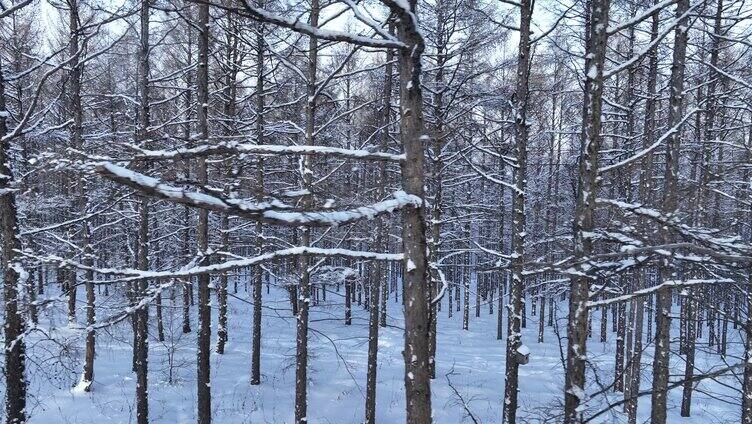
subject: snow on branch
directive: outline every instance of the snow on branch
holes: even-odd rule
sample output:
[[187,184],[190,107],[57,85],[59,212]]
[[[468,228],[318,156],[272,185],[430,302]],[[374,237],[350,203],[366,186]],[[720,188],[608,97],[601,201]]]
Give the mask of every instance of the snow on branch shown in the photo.
[[702,109],[695,108],[684,115],[680,122],[666,132],[653,143],[653,144],[628,158],[616,163],[602,167],[597,171],[600,173],[604,173],[629,164],[643,157],[657,148],[670,136],[678,132],[682,125],[693,115]]
[[382,253],[365,251],[357,251],[339,248],[323,248],[299,246],[283,249],[249,258],[235,259],[214,264],[200,265],[194,262],[177,270],[159,271],[146,271],[129,268],[100,268],[89,266],[57,256],[47,256],[41,257],[25,254],[26,255],[43,262],[54,263],[60,266],[68,266],[102,275],[119,276],[118,281],[130,281],[146,279],[155,280],[155,279],[186,278],[206,274],[220,273],[247,267],[272,260],[277,258],[306,255],[316,256],[345,257],[368,260],[397,261],[405,260],[403,254]]
[[137,159],[148,160],[175,159],[182,159],[206,156],[214,154],[252,154],[263,155],[267,154],[286,155],[324,155],[350,159],[355,159],[400,162],[405,160],[405,154],[393,154],[381,152],[371,152],[367,150],[334,148],[336,147],[295,145],[290,146],[278,145],[261,145],[231,141],[224,141],[209,145],[203,145],[191,148],[183,148],[172,150],[147,150],[134,145],[129,146],[138,151]]
[[96,166],[96,172],[109,179],[133,188],[153,197],[217,212],[237,215],[240,218],[277,225],[296,226],[338,226],[376,217],[407,207],[418,207],[423,203],[421,198],[402,191],[393,192],[391,199],[344,211],[290,211],[291,207],[275,200],[267,202],[254,202],[241,199],[219,197],[215,195],[186,190],[180,187],[172,186],[157,179],[105,161]]
[[245,12],[254,19],[264,22],[272,23],[315,38],[333,41],[342,41],[358,45],[381,48],[405,48],[406,46],[393,37],[382,39],[341,31],[325,29],[305,23],[300,20],[273,13],[265,9],[257,7],[247,0],[242,0],[241,4]]
[[637,24],[638,24],[654,14],[659,12],[666,7],[671,5],[678,0],[664,0],[660,2],[655,4],[651,7],[647,9],[640,14],[630,19],[615,26],[609,27],[607,31],[609,35],[612,35]]
[[693,240],[711,248],[702,252],[726,261],[739,262],[746,262],[752,254],[752,245],[741,242],[738,237],[726,238],[713,237],[709,231],[691,227],[682,223],[678,218],[672,215],[666,215],[654,209],[646,207],[640,204],[634,204],[612,199],[601,198],[597,198],[596,203],[603,205],[609,205],[620,209],[635,215],[646,217],[660,224],[661,226],[670,227],[689,240]]
[[601,300],[587,302],[588,308],[594,308],[620,302],[624,302],[640,296],[644,296],[656,292],[665,287],[683,287],[699,285],[724,284],[734,283],[734,280],[729,278],[723,278],[721,279],[700,279],[678,280],[670,280],[655,286],[635,291],[629,294]]

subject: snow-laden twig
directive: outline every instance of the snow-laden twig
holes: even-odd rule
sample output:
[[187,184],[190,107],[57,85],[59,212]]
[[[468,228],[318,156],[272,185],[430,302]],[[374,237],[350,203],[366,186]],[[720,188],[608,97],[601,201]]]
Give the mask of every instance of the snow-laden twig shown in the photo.
[[644,296],[656,292],[665,287],[684,287],[698,285],[725,284],[734,283],[734,280],[729,278],[723,278],[721,279],[701,279],[679,280],[670,280],[655,286],[635,291],[629,294],[601,300],[587,302],[588,308],[594,308],[620,302],[624,302],[640,296]]
[[260,155],[272,154],[277,155],[323,155],[351,159],[355,159],[400,162],[405,160],[405,154],[393,154],[382,152],[371,152],[367,150],[347,149],[323,146],[292,145],[288,146],[280,145],[262,145],[232,141],[221,141],[216,143],[188,148],[182,148],[171,150],[147,150],[134,145],[129,146],[138,151],[137,159],[148,160],[175,159],[183,159],[206,156],[216,154],[244,154],[249,155],[253,154]]
[[337,248],[332,249],[302,246],[283,249],[253,257],[226,261],[217,264],[201,265],[193,263],[178,270],[166,271],[146,271],[129,268],[100,268],[89,266],[54,255],[46,256],[37,256],[22,252],[24,255],[46,263],[54,263],[60,266],[68,266],[83,270],[89,270],[95,273],[103,275],[122,276],[118,281],[129,281],[145,279],[184,278],[210,273],[219,273],[239,268],[243,268],[278,258],[284,257],[305,255],[318,256],[333,256],[375,260],[394,261],[400,261],[404,259],[404,254],[396,254],[359,251]]
[[241,218],[277,225],[294,226],[316,226],[320,227],[344,225],[366,219],[373,219],[383,214],[387,214],[406,207],[419,207],[422,203],[422,199],[402,191],[393,192],[391,199],[343,211],[290,211],[291,207],[275,200],[267,202],[255,202],[242,199],[221,197],[215,195],[186,190],[180,187],[172,186],[157,179],[108,162],[104,162],[96,166],[96,172],[107,178],[138,190],[150,196],[221,213],[233,214]]

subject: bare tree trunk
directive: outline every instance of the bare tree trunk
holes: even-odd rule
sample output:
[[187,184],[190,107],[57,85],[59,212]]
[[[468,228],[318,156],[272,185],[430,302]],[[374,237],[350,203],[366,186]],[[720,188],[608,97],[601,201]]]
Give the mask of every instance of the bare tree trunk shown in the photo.
[[696,326],[695,311],[693,293],[690,288],[688,294],[684,299],[686,312],[686,323],[687,327],[685,341],[685,350],[686,354],[684,382],[681,409],[681,417],[690,417],[692,392],[693,388],[693,381],[695,356]]
[[[300,259],[300,271],[301,275],[299,283],[297,324],[296,353],[295,415],[295,424],[305,424],[307,420],[307,375],[308,353],[308,325],[310,301],[310,256],[302,255]],[[318,53],[318,38],[309,36],[307,82],[307,99],[305,106],[306,128],[305,126],[306,145],[313,146],[315,142],[316,94],[317,88]],[[309,194],[305,195],[302,202],[303,208],[309,208],[312,203],[311,193],[312,189],[312,158],[309,154],[303,157],[303,188],[307,190]],[[320,8],[318,0],[311,0],[309,24],[315,28],[318,24]],[[305,226],[302,230],[301,245],[310,246],[311,229]]]
[[[366,401],[365,406],[365,424],[376,424],[376,392],[379,326],[380,322],[380,294],[382,281],[386,279],[382,263],[378,260],[372,274],[372,282],[369,293],[369,334]],[[387,151],[390,120],[390,102],[392,87],[392,62],[394,55],[392,48],[386,51],[386,66],[384,88],[382,118],[382,128],[380,140],[381,151]],[[376,198],[380,200],[385,196],[387,175],[385,162],[381,162],[379,166],[378,179]],[[382,251],[387,248],[386,236],[387,236],[383,218],[377,218],[377,233],[376,246],[378,250]],[[394,23],[390,20],[389,27],[389,32],[394,33]]]
[[[10,154],[11,150],[10,139],[6,138],[7,134],[6,113],[0,113],[0,194],[0,229],[4,241],[2,248],[3,292],[5,319],[4,329],[5,341],[5,360],[4,367],[6,388],[5,409],[6,423],[11,424],[26,424],[26,401],[27,385],[25,377],[25,359],[26,347],[24,338],[25,326],[24,320],[19,311],[19,282],[23,282],[25,272],[22,268],[17,253],[22,247],[19,237],[16,197],[12,188],[14,180],[10,164]],[[0,58],[0,111],[6,111],[5,88],[5,81],[2,70],[2,58]]]
[[[81,95],[82,66],[80,62],[81,47],[79,36],[79,28],[80,24],[79,7],[77,0],[69,0],[69,23],[70,35],[69,54],[71,58],[69,81],[70,85],[71,101],[70,105],[73,116],[73,121],[70,127],[71,145],[76,149],[83,150],[83,109]],[[71,268],[68,274],[68,320],[70,324],[74,324],[76,320],[77,286],[77,275],[76,268]],[[75,212],[85,214],[86,200],[84,196],[83,179],[79,179],[76,190],[74,205]],[[69,237],[73,238],[73,233],[69,229]]]
[[546,297],[540,295],[540,312],[539,321],[538,336],[538,340],[537,338],[538,343],[543,343],[544,339],[545,318],[546,314]]
[[[223,125],[224,133],[228,138],[234,136],[237,131],[235,123],[237,103],[237,75],[239,71],[238,56],[238,49],[239,37],[237,33],[239,29],[232,13],[228,13],[226,17],[227,21],[225,63],[226,70],[224,91],[226,100],[224,106],[225,119],[229,121]],[[219,305],[217,335],[217,346],[216,350],[218,354],[223,354],[228,340],[227,315],[228,307],[227,299],[228,295],[228,274],[224,271],[220,276],[219,285],[217,291],[217,297]],[[221,237],[221,244],[224,251],[230,252],[229,227],[229,217],[226,213],[220,217]],[[228,163],[226,172],[229,178],[234,174],[232,163]],[[230,187],[225,186],[225,191],[229,194]]]
[[[666,424],[666,401],[668,388],[671,316],[672,291],[669,286],[659,289],[656,295],[656,330],[655,351],[653,365],[653,374],[651,420],[653,424]],[[672,128],[676,126],[682,118],[682,111],[685,63],[687,44],[687,19],[685,18],[676,26],[670,87],[670,106],[667,127]],[[664,195],[662,205],[662,212],[667,215],[673,214],[677,207],[677,192],[680,138],[677,133],[673,133],[667,137],[665,176],[664,174]],[[678,279],[676,267],[666,261],[660,266],[661,280]],[[677,19],[681,18],[687,12],[689,5],[689,0],[678,0],[676,14]],[[671,237],[667,230],[663,234],[664,242],[671,243]]]
[[[253,269],[254,282],[253,291],[253,318],[252,365],[250,385],[260,385],[261,340],[262,300],[262,284],[263,268],[259,265],[255,265]],[[265,82],[264,55],[264,25],[262,21],[257,21],[256,26],[256,88],[255,86],[257,116],[255,131],[258,144],[264,144],[264,131],[265,123],[264,119],[265,105],[264,86]],[[257,164],[257,180],[256,201],[262,202],[264,194],[264,158],[259,156]],[[260,221],[255,224],[256,240],[256,253],[260,255],[263,251],[263,225]],[[263,7],[264,0],[258,0],[258,6]]]
[[517,360],[518,350],[522,346],[521,321],[523,311],[523,285],[524,249],[526,225],[525,214],[525,198],[527,163],[528,125],[527,118],[528,112],[530,61],[530,27],[534,4],[529,0],[520,0],[520,35],[514,99],[515,127],[515,147],[516,167],[514,171],[514,188],[512,192],[513,205],[512,222],[512,249],[511,276],[508,324],[509,335],[506,348],[505,390],[502,415],[502,422],[515,423],[518,404],[518,384],[519,364]]
[[[437,288],[440,283],[439,251],[441,244],[441,229],[443,193],[443,170],[442,151],[444,144],[444,67],[446,62],[445,17],[445,3],[440,0],[435,4],[436,14],[436,59],[435,92],[433,97],[435,121],[436,119],[432,157],[433,156],[432,178],[434,186],[434,195],[432,207],[432,215],[431,236],[429,242],[429,248],[431,255],[430,262],[437,268],[431,271],[431,298],[435,297],[437,293]],[[436,366],[435,361],[437,345],[436,343],[437,305],[431,304],[430,339],[430,354],[429,365],[431,378],[436,379]]]
[[[149,79],[150,75],[149,38],[149,19],[150,9],[148,0],[143,0],[140,9],[140,35],[138,55],[138,85],[140,105],[139,110],[139,122],[136,137],[140,144],[146,144],[149,138],[150,112],[150,102]],[[142,424],[147,424],[149,420],[148,395],[148,304],[143,304],[135,312],[136,330],[134,352],[137,384],[136,389],[136,395],[137,423]],[[139,220],[137,262],[137,268],[144,271],[149,269],[149,198],[144,195],[139,198]],[[136,304],[139,304],[139,300],[146,296],[149,283],[145,278],[135,283],[136,287]]]
[[615,358],[615,374],[614,391],[621,392],[624,390],[624,355],[625,343],[626,321],[626,304],[623,302],[619,302],[617,314],[617,332]]
[[[197,418],[199,424],[211,424],[211,417],[210,356],[211,352],[211,341],[210,278],[209,274],[202,274],[197,277],[198,305],[197,370]],[[197,127],[200,139],[203,143],[207,143],[209,138],[208,112],[209,96],[209,78],[208,71],[209,49],[209,22],[210,16],[208,3],[199,3],[198,8],[198,20],[197,25],[199,33],[198,44],[197,93]],[[209,260],[208,255],[208,232],[209,222],[207,209],[199,209],[198,214],[198,221],[196,234],[198,251],[201,256],[201,262],[205,263]],[[206,158],[198,158],[196,165],[196,176],[198,184],[206,186],[208,182]]]
[[[429,362],[430,358],[429,337],[430,316],[429,303],[430,283],[427,264],[424,205],[417,207],[403,208],[403,249],[405,257],[403,277],[403,293],[405,317],[405,345],[403,353],[405,365],[406,422],[413,424],[427,424],[432,422]],[[406,193],[424,198],[424,140],[428,138],[425,132],[423,118],[423,99],[420,80],[422,66],[420,58],[426,46],[415,21],[416,0],[407,1],[410,11],[405,11],[400,4],[386,0],[398,19],[398,38],[407,46],[400,50],[398,56],[400,75],[400,133],[406,160],[401,163],[402,186]]]
[[[182,290],[182,332],[185,334],[191,333],[190,312],[190,308],[193,303],[193,294],[191,277],[186,277],[181,286]],[[187,140],[191,141],[191,123],[192,95],[193,89],[192,72],[186,72],[186,79],[185,101],[184,106],[186,116],[183,128],[183,137]],[[190,209],[187,205],[184,209],[184,229],[181,236],[182,240],[182,253],[184,258],[188,259],[190,248],[190,238],[191,214]],[[193,54],[193,25],[189,22],[187,26],[187,54],[186,67],[192,66]],[[184,179],[190,180],[191,168],[190,163],[187,159],[184,163]],[[188,5],[187,15],[190,20],[192,16],[191,9],[191,5]]]
[[630,362],[630,379],[628,380],[629,388],[629,396],[626,403],[626,410],[629,424],[636,424],[637,416],[637,404],[641,378],[640,372],[642,349],[642,336],[644,305],[644,301],[641,296],[633,300],[635,307],[634,336],[634,346],[632,350],[634,352]]
[[[595,198],[598,187],[597,180],[598,156],[601,140],[601,115],[605,53],[608,36],[606,29],[609,21],[609,0],[589,0],[586,12],[589,16],[586,40],[585,78],[585,95],[586,101],[583,108],[583,121],[582,144],[579,172],[580,177],[574,219],[574,255],[577,260],[590,256],[593,250],[592,241],[584,235],[594,228],[593,217],[595,206]],[[588,321],[589,277],[579,276],[571,278],[568,326],[567,334],[568,342],[565,384],[565,400],[564,423],[571,424],[578,422],[580,413],[579,408],[584,396],[586,349],[586,341],[588,334]]]

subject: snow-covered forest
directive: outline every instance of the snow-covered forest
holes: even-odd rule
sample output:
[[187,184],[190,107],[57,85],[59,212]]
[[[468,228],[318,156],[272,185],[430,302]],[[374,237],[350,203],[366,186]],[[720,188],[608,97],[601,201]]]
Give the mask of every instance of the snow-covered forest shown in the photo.
[[0,0],[0,216],[4,423],[292,423],[296,424],[401,423],[752,423],[752,6],[742,0],[93,0]]

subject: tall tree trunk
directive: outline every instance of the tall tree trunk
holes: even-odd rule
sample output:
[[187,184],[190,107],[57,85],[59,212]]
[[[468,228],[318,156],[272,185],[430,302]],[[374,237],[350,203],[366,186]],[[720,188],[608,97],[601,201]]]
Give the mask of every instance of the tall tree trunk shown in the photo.
[[[308,353],[308,327],[310,300],[310,256],[302,255],[300,259],[300,274],[298,301],[296,350],[295,418],[295,424],[305,424],[307,420],[307,375]],[[307,99],[305,106],[306,127],[305,127],[306,145],[311,146],[315,144],[315,130],[318,57],[318,39],[314,37],[309,37],[307,73]],[[309,154],[303,158],[302,171],[303,187],[308,193],[303,198],[302,204],[304,209],[312,207],[312,158]],[[318,26],[320,8],[318,0],[311,0],[309,24],[314,27]],[[309,246],[311,241],[311,229],[305,226],[302,230],[301,246]]]
[[[22,247],[19,236],[18,221],[18,213],[15,193],[13,189],[14,180],[10,162],[11,145],[7,134],[6,113],[0,113],[0,231],[2,231],[2,261],[0,265],[3,271],[3,292],[5,319],[4,329],[5,343],[4,367],[6,388],[5,409],[6,423],[11,424],[26,424],[26,400],[27,386],[25,372],[25,359],[26,347],[24,338],[25,326],[24,320],[19,310],[19,282],[23,282],[25,273],[17,256]],[[0,111],[5,112],[7,109],[5,97],[5,81],[2,69],[2,58],[0,58]]]
[[[148,142],[150,135],[149,131],[150,121],[150,97],[149,86],[150,68],[149,19],[150,9],[148,0],[143,0],[140,9],[140,35],[138,55],[138,86],[140,103],[139,112],[139,122],[136,137],[139,144],[143,145]],[[137,404],[137,423],[142,424],[149,423],[148,407],[148,304],[144,304],[135,311],[136,328],[135,343],[135,367],[137,378],[136,394]],[[149,198],[144,195],[139,198],[139,223],[137,261],[137,268],[145,271],[149,269]],[[137,287],[136,293],[137,305],[142,297],[146,296],[149,283],[145,278],[135,283]]]
[[[664,424],[666,420],[666,402],[668,388],[670,341],[672,290],[667,286],[657,291],[656,297],[656,330],[655,351],[653,365],[653,376],[651,414],[652,424]],[[685,18],[676,26],[670,86],[669,112],[667,128],[674,128],[682,120],[682,110],[685,62],[688,36],[687,18]],[[673,214],[677,208],[677,192],[680,136],[675,132],[667,137],[666,158],[666,164],[664,178],[664,195],[662,205],[662,212],[667,215]],[[678,279],[677,268],[666,260],[660,268],[661,282],[671,279]],[[685,15],[689,7],[689,0],[678,0],[676,12],[677,20]],[[665,243],[671,243],[671,235],[664,229],[663,239]]]
[[[608,34],[606,30],[609,22],[609,0],[589,0],[586,12],[589,18],[586,37],[585,82],[585,103],[583,109],[583,123],[581,155],[579,166],[580,177],[574,217],[574,254],[576,261],[590,256],[593,250],[592,241],[585,235],[594,229],[594,221],[595,198],[598,187],[597,181],[598,155],[600,144],[602,94],[604,85],[603,72]],[[584,388],[585,378],[586,344],[588,333],[588,322],[589,276],[579,276],[571,278],[568,326],[568,342],[565,384],[565,400],[564,423],[573,424],[579,420],[579,407],[585,396]]]
[[[198,320],[197,355],[197,397],[198,403],[197,414],[198,424],[211,424],[211,416],[210,356],[211,352],[211,340],[210,275],[205,273],[198,276],[197,280],[198,298]],[[209,95],[208,61],[209,57],[209,22],[210,16],[208,3],[199,3],[198,8],[198,29],[199,33],[198,46],[197,91],[197,127],[201,142],[208,143],[209,135],[208,113]],[[198,251],[201,256],[201,262],[205,264],[208,260],[208,211],[201,208],[198,212],[198,221],[196,234]],[[196,176],[198,184],[206,186],[208,182],[207,167],[205,158],[198,158],[196,165]]]
[[[373,275],[370,291],[369,332],[367,380],[365,424],[376,424],[376,394],[378,347],[379,328],[381,311],[380,306],[380,295],[387,293],[380,293],[382,283],[385,279],[384,267],[380,261],[376,263]],[[389,48],[386,53],[386,65],[383,100],[382,119],[382,128],[380,136],[380,151],[387,151],[389,135],[389,128],[391,116],[390,102],[392,87],[392,61],[395,53]],[[381,162],[379,166],[377,192],[376,196],[377,200],[384,199],[387,175],[385,162]],[[379,252],[387,248],[387,231],[385,227],[383,218],[378,218],[376,246]],[[390,20],[388,32],[393,33],[395,24]]]
[[[434,186],[434,194],[432,208],[432,215],[431,236],[429,240],[430,262],[436,268],[431,270],[431,297],[436,297],[438,286],[441,282],[440,274],[439,253],[441,242],[441,228],[443,192],[443,183],[442,179],[443,171],[442,151],[444,144],[444,68],[446,60],[445,50],[446,46],[445,33],[445,5],[443,0],[438,0],[435,5],[436,13],[436,69],[434,93],[433,99],[435,120],[434,141],[432,148],[432,178]],[[430,357],[429,361],[430,375],[433,380],[436,376],[436,365],[435,361],[437,345],[436,341],[437,321],[437,304],[430,305],[431,310],[430,333]]]
[[[263,269],[259,263],[253,267],[254,284],[253,289],[253,318],[252,365],[250,385],[260,385],[261,340],[262,300],[262,283]],[[264,119],[265,107],[264,85],[265,81],[264,56],[265,52],[264,35],[264,25],[262,21],[256,21],[256,85],[255,90],[257,115],[255,131],[258,144],[264,144],[264,131],[265,123]],[[257,164],[257,180],[256,201],[262,202],[264,194],[264,158],[259,156]],[[259,221],[255,224],[256,240],[256,254],[260,255],[263,251],[263,224]],[[258,0],[258,6],[263,7],[264,0]]]
[[[190,308],[193,303],[192,298],[193,294],[191,277],[186,277],[181,286],[182,290],[182,332],[185,334],[191,333],[190,312]],[[192,118],[191,110],[193,107],[192,103],[193,83],[192,72],[186,72],[186,79],[185,100],[184,106],[185,112],[185,122],[183,126],[183,136],[185,140],[192,141],[191,130],[191,124]],[[185,205],[183,222],[184,226],[181,236],[183,258],[189,260],[190,250],[190,238],[191,212],[189,207]],[[187,26],[187,54],[186,67],[192,66],[193,62],[193,24],[189,22]],[[186,160],[183,165],[184,167],[184,177],[186,181],[190,179],[191,169],[190,161]],[[189,20],[192,16],[191,7],[189,3],[187,13]]]
[[505,390],[502,415],[502,422],[515,423],[518,404],[518,386],[519,362],[517,361],[518,351],[522,345],[521,318],[523,312],[523,283],[524,249],[526,225],[525,214],[525,199],[527,160],[528,126],[527,118],[528,112],[530,61],[530,28],[534,4],[529,0],[520,0],[520,35],[516,76],[516,86],[514,95],[515,131],[515,147],[516,167],[514,171],[514,188],[512,192],[513,206],[512,221],[512,249],[511,278],[508,323],[509,336],[507,340],[506,351]]
[[[69,54],[71,58],[69,82],[71,101],[70,106],[73,117],[73,121],[70,127],[71,144],[74,149],[83,150],[83,110],[81,94],[82,78],[82,65],[80,61],[81,48],[79,34],[80,17],[79,12],[79,6],[77,0],[68,0],[69,12],[69,27],[71,36],[69,47]],[[77,287],[77,273],[75,267],[68,272],[68,319],[70,324],[74,324],[76,319]],[[86,200],[83,188],[84,180],[80,178],[77,185],[74,206],[75,213],[81,214],[85,213]],[[70,229],[69,236],[74,236]]]
[[[403,353],[405,365],[406,422],[413,424],[427,424],[432,422],[429,362],[430,357],[429,340],[430,314],[429,302],[430,284],[426,251],[426,234],[423,203],[420,207],[408,207],[403,209],[403,249],[405,257],[403,277],[403,293],[405,317],[405,345]],[[424,198],[424,142],[428,137],[425,132],[423,117],[423,99],[420,80],[422,68],[421,59],[425,46],[416,21],[416,0],[408,0],[409,12],[404,10],[401,4],[392,3],[388,0],[398,18],[398,38],[407,46],[399,51],[398,57],[400,76],[400,133],[406,160],[401,163],[402,186],[406,193]]]

